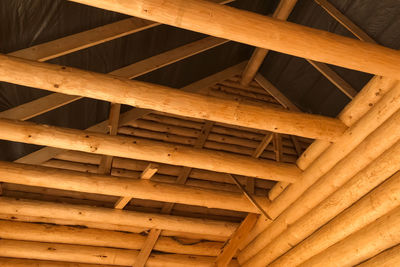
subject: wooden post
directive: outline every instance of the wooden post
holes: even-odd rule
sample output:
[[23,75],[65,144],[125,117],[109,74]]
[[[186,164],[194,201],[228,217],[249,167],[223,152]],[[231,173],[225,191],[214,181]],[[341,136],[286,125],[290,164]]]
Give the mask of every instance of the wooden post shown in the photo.
[[347,127],[337,119],[316,115],[288,111],[277,108],[246,104],[236,101],[204,96],[153,84],[116,77],[111,75],[94,73],[86,71],[44,63],[36,62],[0,55],[0,81],[4,81],[61,93],[81,96],[148,109],[153,109],[161,112],[230,124],[263,130],[290,134],[333,141],[337,140]]
[[400,79],[400,53],[394,50],[377,45],[348,38],[327,32],[299,25],[226,6],[221,6],[207,1],[191,0],[180,2],[173,0],[164,1],[156,0],[141,0],[137,1],[121,0],[117,2],[108,0],[74,0],[72,1],[97,7],[178,27],[251,45],[257,47],[274,50],[279,52],[352,69],[384,76]]

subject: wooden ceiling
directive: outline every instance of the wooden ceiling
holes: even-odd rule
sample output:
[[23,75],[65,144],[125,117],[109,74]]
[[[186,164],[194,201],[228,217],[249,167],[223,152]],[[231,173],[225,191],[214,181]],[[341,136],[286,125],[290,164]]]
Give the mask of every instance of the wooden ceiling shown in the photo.
[[[77,2],[134,16],[114,23],[0,56],[0,81],[51,91],[48,95],[0,113],[0,139],[43,146],[44,147],[13,162],[0,161],[0,266],[58,266],[62,267],[117,266],[318,266],[349,266],[366,262],[362,266],[388,266],[399,261],[400,179],[398,173],[400,158],[400,83],[400,55],[397,51],[378,45],[364,32],[327,1],[315,0],[360,41],[286,22],[297,1],[281,0],[272,18],[220,5],[233,1],[188,1],[73,0]],[[211,35],[200,40],[104,74],[43,62],[156,26],[161,23]],[[269,49],[304,58],[352,100],[336,118],[302,112],[258,71]],[[257,47],[250,59],[184,87],[175,89],[134,79],[140,76],[224,44],[230,39]],[[84,97],[110,102],[109,119],[83,130],[32,123],[30,119],[78,100]],[[358,93],[327,64],[332,64],[377,75]]]

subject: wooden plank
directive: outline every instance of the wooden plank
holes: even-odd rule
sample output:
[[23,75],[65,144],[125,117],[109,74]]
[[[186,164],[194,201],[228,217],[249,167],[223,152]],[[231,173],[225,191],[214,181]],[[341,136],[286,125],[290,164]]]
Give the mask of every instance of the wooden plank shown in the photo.
[[163,1],[161,5],[159,0],[140,0],[136,1],[124,0],[117,1],[103,0],[72,0],[76,2],[97,7],[170,25],[258,47],[277,51],[283,53],[343,67],[377,75],[386,76],[396,79],[400,79],[400,55],[396,50],[342,36],[328,32],[280,20],[250,12],[205,1],[193,0],[180,1],[170,0]]
[[142,179],[147,180],[151,179],[154,174],[158,171],[158,165],[153,163],[150,163],[145,169],[142,173],[140,177]]
[[336,20],[343,26],[356,36],[359,39],[363,41],[373,43],[377,43],[373,39],[352,21],[327,0],[313,0],[318,4]]
[[241,242],[251,230],[254,226],[257,221],[258,217],[258,215],[250,213],[246,217],[235,232],[234,233],[229,240],[228,244],[225,246],[222,252],[217,258],[216,262],[216,266],[221,267],[226,267],[234,256],[235,256],[237,250]]
[[150,255],[153,248],[159,237],[161,233],[161,229],[151,229],[144,244],[137,257],[134,264],[133,263],[133,267],[144,267]]
[[254,152],[252,156],[252,157],[257,158],[262,154],[265,149],[270,143],[272,141],[273,135],[272,133],[269,133],[265,135],[262,141],[261,141],[259,145]]
[[[158,166],[155,164],[154,163],[150,163],[141,174],[140,178],[145,180],[149,180],[158,170]],[[118,201],[115,203],[114,208],[118,209],[122,209],[133,199],[130,197],[120,197]]]

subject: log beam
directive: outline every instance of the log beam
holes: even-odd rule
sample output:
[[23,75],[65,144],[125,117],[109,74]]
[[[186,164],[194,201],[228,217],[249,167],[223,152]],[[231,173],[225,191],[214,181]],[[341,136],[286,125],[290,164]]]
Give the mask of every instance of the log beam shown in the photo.
[[36,216],[64,220],[74,220],[92,223],[108,224],[130,226],[148,229],[149,228],[155,228],[177,232],[182,232],[205,235],[212,235],[224,237],[229,237],[235,230],[238,224],[229,222],[176,216],[148,213],[102,208],[89,206],[46,202],[8,198],[4,197],[0,197],[0,201],[1,213],[16,216]]
[[[219,190],[203,189],[177,184],[161,183],[143,179],[134,179],[113,177],[102,175],[85,173],[67,170],[7,162],[0,162],[0,181],[11,183],[73,191],[116,196],[123,196],[135,198],[192,205],[203,206],[211,208],[232,209],[239,211],[259,213],[258,209],[253,206],[242,194]],[[261,197],[254,196],[261,205],[267,209],[268,205],[268,201]]]
[[322,116],[288,111],[277,108],[246,104],[231,100],[209,97],[157,85],[104,74],[95,73],[78,69],[37,62],[0,55],[0,80],[26,86],[33,87],[65,94],[76,95],[148,109],[151,109],[172,114],[208,120],[251,128],[333,141],[337,140],[347,127],[339,120]]
[[155,0],[142,0],[133,2],[129,0],[112,1],[108,0],[72,0],[76,2],[150,20],[198,32],[243,43],[292,55],[369,73],[400,79],[400,55],[398,51],[374,44],[360,41],[319,30],[299,25],[226,6],[222,6],[205,1],[191,0],[180,2],[172,0],[165,1]]
[[56,147],[64,149],[114,156],[151,161],[175,165],[212,170],[213,171],[244,175],[265,179],[274,180],[283,180],[291,182],[295,182],[301,173],[295,165],[264,160],[228,153],[199,149],[136,138],[115,136],[78,130],[45,125],[40,125],[28,122],[24,122],[0,119],[0,139],[18,142],[23,142],[32,144]]
[[[0,240],[0,256],[10,258],[25,258],[60,262],[70,262],[69,266],[90,267],[93,263],[97,267],[99,263],[101,267],[108,266],[131,266],[136,262],[138,254],[138,250],[127,250],[111,248],[73,245],[49,243],[9,240]],[[190,255],[168,254],[158,254],[154,253],[149,259],[148,266],[162,266],[166,267],[187,266],[212,267],[214,258],[210,257]],[[29,265],[32,266],[43,266],[41,265]],[[58,265],[46,265],[49,266],[60,266]],[[229,266],[238,266],[233,264]],[[14,267],[19,265],[10,265]],[[0,263],[2,262],[0,258]]]
[[[98,229],[82,227],[66,226],[50,224],[36,223],[31,223],[12,221],[0,220],[0,239],[6,239],[41,242],[69,244],[103,247],[107,247],[137,250],[141,248],[146,239],[142,234]],[[205,256],[217,256],[224,243],[208,241],[197,242],[193,244],[182,242],[171,237],[161,236],[153,249],[160,252]]]

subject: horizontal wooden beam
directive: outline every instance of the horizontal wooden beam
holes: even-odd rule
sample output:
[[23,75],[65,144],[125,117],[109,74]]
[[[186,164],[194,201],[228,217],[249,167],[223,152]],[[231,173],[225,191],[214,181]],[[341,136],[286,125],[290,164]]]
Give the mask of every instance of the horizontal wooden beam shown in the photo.
[[0,139],[46,146],[112,156],[150,161],[222,172],[249,176],[271,180],[282,180],[292,182],[298,181],[301,172],[294,164],[282,163],[278,163],[268,160],[256,159],[246,156],[223,152],[201,149],[138,138],[125,137],[119,136],[111,136],[104,134],[52,126],[35,124],[36,123],[0,119]]
[[[135,179],[111,177],[106,175],[93,174],[89,174],[81,172],[38,166],[0,161],[0,181],[4,182],[34,186],[98,194],[136,198],[191,205],[248,212],[258,213],[259,211],[248,201],[246,197],[239,193],[218,190],[204,189],[177,184],[161,183],[143,179]],[[254,196],[260,205],[267,210],[268,202],[266,198]]]
[[72,0],[72,1],[108,10],[126,14],[206,34],[288,54],[313,60],[369,73],[400,79],[400,53],[392,49],[327,32],[253,13],[205,1],[193,0],[180,1],[170,0],[163,1],[157,0],[140,0],[136,1],[124,0],[117,1],[105,0]]
[[[35,259],[39,261],[27,261],[33,264],[27,266],[32,266],[73,267],[90,267],[95,263],[95,267],[114,266],[119,266],[126,267],[131,266],[136,262],[138,255],[138,250],[117,249],[113,248],[75,245],[51,243],[8,240],[0,240],[0,257],[27,259]],[[148,266],[161,266],[165,267],[188,266],[211,267],[215,257],[175,254],[167,254],[153,253],[149,259]],[[46,261],[56,261],[56,265],[42,265],[41,262]],[[69,265],[58,265],[57,262],[69,262]],[[2,264],[2,258],[0,258],[0,263],[2,267],[7,266]],[[237,263],[229,266],[237,266]],[[10,265],[14,267],[22,265]]]
[[[52,261],[42,260],[37,260],[18,258],[0,257],[0,263],[2,267],[29,267],[33,266],[48,267],[71,267],[71,266],[71,262]],[[77,267],[77,266],[82,267],[115,267],[115,265],[93,264],[82,264],[76,265],[77,263],[74,265],[76,266],[72,265],[72,266]]]
[[[50,224],[46,224],[19,222],[14,221],[0,220],[0,239],[6,239],[56,243],[73,244],[78,245],[120,248],[137,250],[141,248],[147,237],[138,233],[133,233],[80,227],[66,226]],[[217,256],[224,242],[217,242],[207,241],[191,243],[185,243],[170,237],[161,236],[155,245],[154,250],[161,252],[170,253],[186,254],[204,256]]]
[[212,235],[224,237],[229,237],[235,230],[238,224],[229,222],[185,217],[159,214],[138,212],[96,207],[81,205],[76,205],[61,203],[56,203],[0,197],[0,207],[1,213],[16,216],[29,216],[51,218],[62,220],[76,220],[85,222],[131,226],[145,228],[158,228],[164,230],[182,232],[205,235]]
[[[187,44],[151,57],[147,58],[124,67],[113,71],[108,74],[110,74],[126,78],[132,79],[176,62],[226,43],[228,41],[213,37],[206,37],[206,38]],[[83,98],[80,96],[76,96],[57,93],[54,93],[4,111],[0,112],[0,117],[2,118],[26,120],[68,104]],[[24,58],[24,54],[22,54],[20,58]],[[40,50],[41,46],[36,49]],[[17,52],[15,55],[19,55]]]
[[147,109],[151,109],[172,114],[208,120],[262,130],[271,131],[333,141],[338,139],[347,127],[337,119],[309,114],[293,112],[271,107],[246,104],[236,101],[210,97],[153,84],[121,78],[112,75],[102,74],[51,64],[37,62],[0,55],[0,80],[17,84],[66,94],[83,96]]

